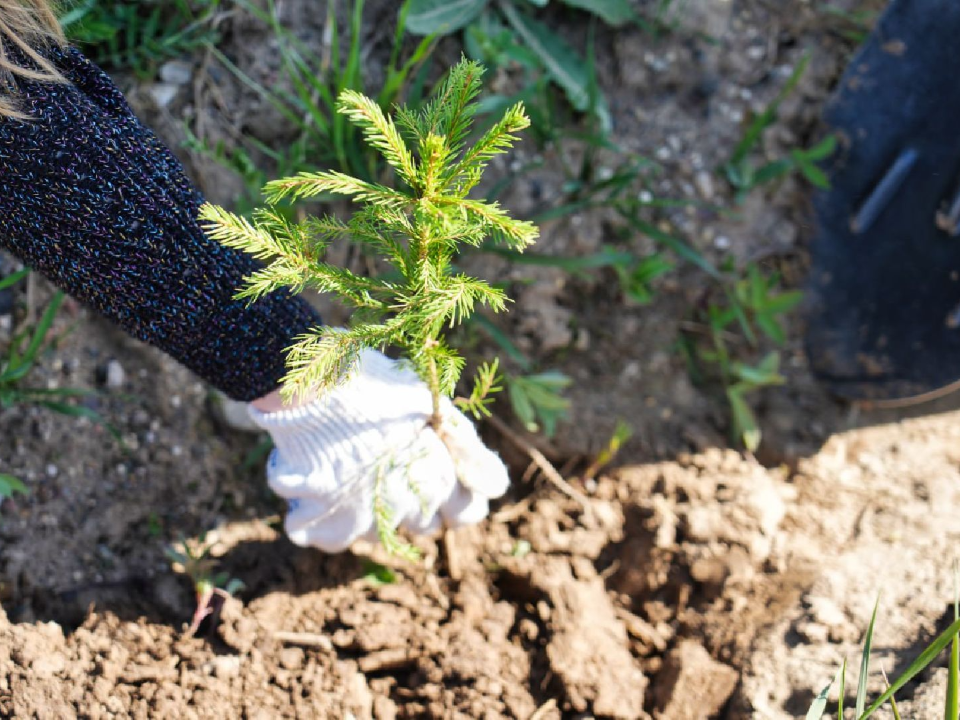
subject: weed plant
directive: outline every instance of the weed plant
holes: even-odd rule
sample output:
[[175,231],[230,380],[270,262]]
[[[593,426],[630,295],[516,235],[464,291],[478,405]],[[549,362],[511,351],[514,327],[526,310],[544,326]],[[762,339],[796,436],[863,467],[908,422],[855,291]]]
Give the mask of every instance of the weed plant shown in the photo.
[[828,135],[810,148],[794,148],[784,157],[757,164],[753,157],[765,131],[777,121],[780,106],[796,88],[806,71],[810,61],[810,55],[806,53],[797,65],[781,90],[760,114],[755,117],[747,127],[742,138],[736,145],[730,158],[721,168],[723,174],[736,192],[737,202],[741,201],[754,189],[774,182],[795,171],[816,188],[829,189],[828,177],[816,164],[832,155],[837,147],[836,135]]
[[25,495],[29,494],[27,487],[21,480],[11,474],[0,472],[0,502],[4,499],[11,498],[18,494]]
[[762,437],[761,428],[747,399],[748,395],[761,388],[783,384],[785,379],[779,374],[780,354],[775,349],[757,358],[762,338],[778,347],[786,341],[781,319],[802,301],[803,296],[801,291],[778,291],[779,277],[776,273],[765,275],[756,265],[750,264],[741,277],[728,273],[720,277],[719,290],[696,315],[697,320],[681,338],[681,346],[694,380],[702,382],[711,378],[719,381],[730,409],[732,436],[752,453],[758,448]]
[[[948,671],[946,695],[944,701],[944,720],[958,720],[958,698],[960,694],[960,591],[955,590],[953,622],[924,649],[892,683],[886,682],[887,688],[873,702],[867,705],[867,688],[874,631],[879,603],[879,597],[875,605],[863,643],[853,718],[857,720],[865,720],[889,701],[895,720],[900,720],[901,716],[894,695],[927,667],[933,663],[948,646]],[[839,682],[839,695],[836,712],[836,720],[843,720],[847,663],[844,659],[835,678],[821,690],[810,706],[805,720],[820,720],[826,711],[830,689]],[[955,569],[955,586],[957,574]]]
[[216,614],[226,599],[243,589],[244,583],[236,578],[231,578],[227,572],[215,572],[216,561],[210,554],[212,546],[203,534],[194,543],[182,537],[180,542],[165,549],[165,555],[175,571],[185,574],[190,580],[194,590],[196,607],[186,635],[194,635],[206,618]]

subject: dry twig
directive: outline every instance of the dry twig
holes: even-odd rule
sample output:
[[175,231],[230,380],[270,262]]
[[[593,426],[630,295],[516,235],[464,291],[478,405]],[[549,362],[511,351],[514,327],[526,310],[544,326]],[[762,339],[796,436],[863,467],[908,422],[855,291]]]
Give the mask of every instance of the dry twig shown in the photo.
[[387,670],[392,670],[414,664],[421,657],[421,653],[412,651],[406,648],[390,648],[362,657],[357,662],[362,673],[372,673]]
[[541,451],[519,436],[505,423],[496,416],[491,416],[486,419],[509,441],[529,456],[548,480],[563,493],[580,504],[585,514],[591,514],[592,510],[588,498],[566,481],[549,460],[545,457]]
[[543,720],[547,715],[549,713],[557,708],[557,703],[555,699],[550,699],[539,708],[530,716],[529,720]]
[[333,644],[329,637],[320,634],[283,631],[278,631],[273,634],[274,639],[286,644],[290,644],[305,647],[317,648],[329,651],[333,651]]
[[447,529],[444,533],[443,538],[443,542],[447,559],[448,572],[451,579],[458,583],[463,577],[463,567],[454,529]]

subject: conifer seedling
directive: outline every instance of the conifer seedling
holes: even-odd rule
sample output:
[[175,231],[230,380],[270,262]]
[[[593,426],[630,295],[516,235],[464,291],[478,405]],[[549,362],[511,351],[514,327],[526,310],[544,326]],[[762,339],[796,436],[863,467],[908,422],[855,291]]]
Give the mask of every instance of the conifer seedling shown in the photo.
[[[517,140],[516,133],[530,125],[521,102],[515,105],[472,145],[467,142],[476,110],[483,69],[479,63],[463,60],[453,68],[421,110],[396,107],[391,118],[371,99],[350,89],[340,93],[337,110],[362,131],[366,142],[382,155],[396,180],[393,186],[363,181],[330,169],[269,182],[264,189],[268,207],[257,210],[250,221],[212,205],[205,205],[201,215],[211,236],[227,246],[244,250],[267,264],[247,279],[238,296],[253,301],[282,287],[331,293],[355,309],[349,329],[316,328],[299,338],[289,351],[283,393],[288,397],[320,395],[348,378],[363,349],[397,347],[430,389],[434,407],[428,423],[441,435],[441,397],[453,396],[464,367],[464,358],[445,340],[445,332],[463,323],[481,304],[499,313],[509,300],[503,291],[456,270],[454,264],[464,246],[478,246],[489,239],[513,250],[523,250],[534,242],[539,232],[534,224],[512,218],[497,204],[468,198],[492,158],[508,151]],[[326,246],[340,236],[359,244],[385,262],[391,270],[379,277],[367,277],[322,261]],[[276,206],[286,199],[305,199],[324,195],[347,195],[358,207],[348,222],[328,215],[292,222]],[[477,417],[489,413],[490,395],[498,389],[496,365],[485,365],[478,373],[473,392],[457,404]]]

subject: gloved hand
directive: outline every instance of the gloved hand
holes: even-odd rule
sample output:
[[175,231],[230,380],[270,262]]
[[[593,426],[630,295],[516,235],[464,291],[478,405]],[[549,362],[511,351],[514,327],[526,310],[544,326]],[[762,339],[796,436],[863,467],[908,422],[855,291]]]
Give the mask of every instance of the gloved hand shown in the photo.
[[490,499],[502,496],[510,480],[504,463],[482,443],[472,423],[446,397],[442,405],[444,442],[427,423],[433,408],[429,389],[412,370],[378,352],[369,349],[361,354],[359,365],[343,384],[302,407],[265,414],[250,406],[252,420],[271,435],[276,446],[268,460],[267,475],[271,489],[289,502],[284,528],[293,542],[331,552],[343,551],[359,538],[377,540],[375,506],[389,508],[391,524],[418,534],[480,521],[487,515]]

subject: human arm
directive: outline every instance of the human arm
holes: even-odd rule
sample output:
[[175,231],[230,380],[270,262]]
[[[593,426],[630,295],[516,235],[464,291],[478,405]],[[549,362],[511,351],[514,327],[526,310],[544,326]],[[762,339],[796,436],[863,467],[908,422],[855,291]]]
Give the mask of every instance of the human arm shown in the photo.
[[178,161],[135,116],[108,77],[70,47],[49,51],[72,85],[20,81],[18,96],[21,107],[33,118],[27,121],[0,118],[0,244],[78,299],[97,310],[137,338],[160,348],[235,400],[251,401],[275,390],[284,375],[284,351],[295,336],[320,323],[320,317],[303,301],[280,291],[251,306],[232,298],[243,277],[258,269],[254,261],[207,238],[197,220],[201,198],[187,180]]

